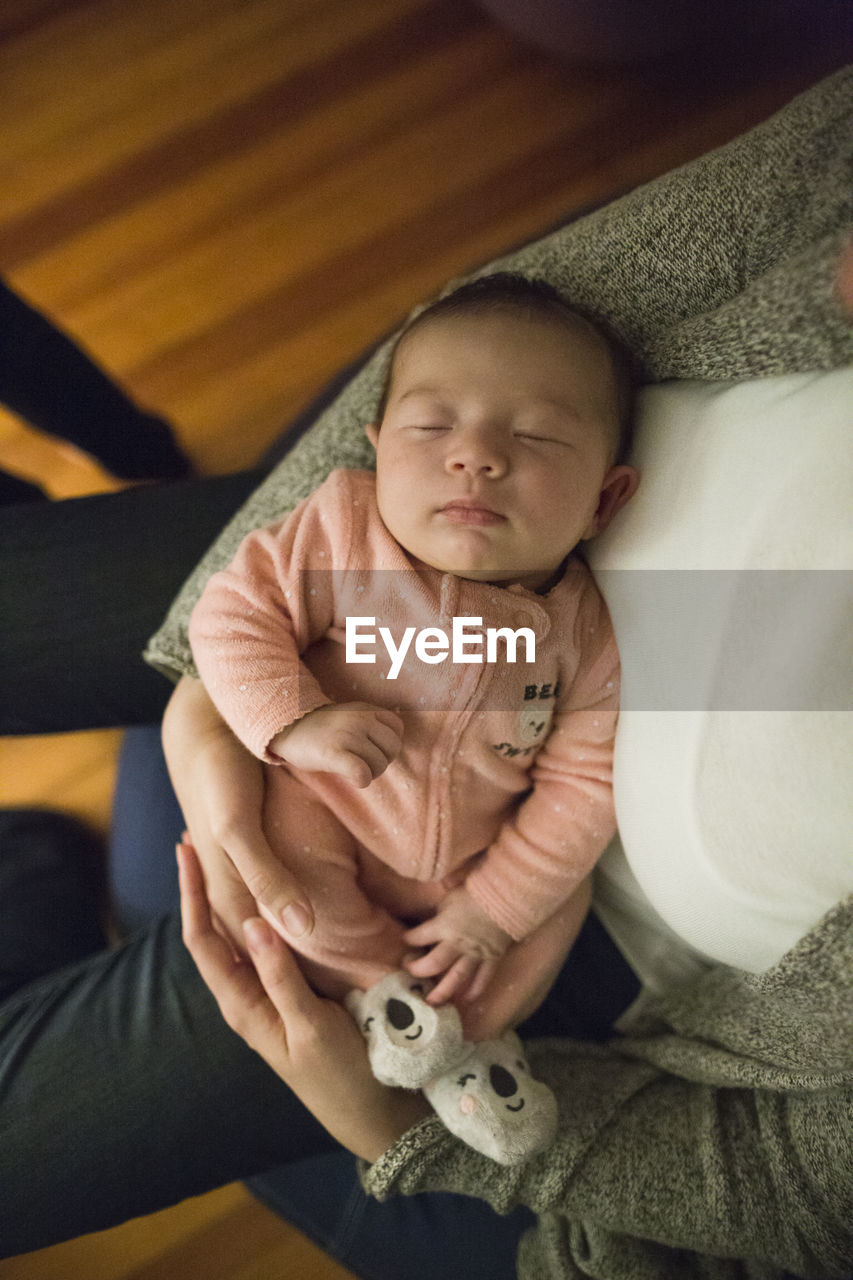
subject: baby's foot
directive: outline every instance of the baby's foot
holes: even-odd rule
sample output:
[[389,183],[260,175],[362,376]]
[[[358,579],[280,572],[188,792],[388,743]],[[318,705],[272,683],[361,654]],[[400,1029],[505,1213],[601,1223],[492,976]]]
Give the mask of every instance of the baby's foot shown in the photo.
[[557,1102],[550,1088],[532,1077],[519,1038],[509,1031],[502,1039],[475,1044],[467,1058],[424,1088],[424,1093],[447,1128],[469,1146],[505,1166],[520,1163],[546,1148],[555,1136],[557,1124]]
[[427,1081],[450,1068],[470,1051],[471,1045],[464,1041],[459,1013],[451,1003],[434,1007],[423,999],[430,985],[403,971],[398,971],[383,978],[366,992],[354,990],[346,997],[345,1004],[359,1025],[368,1042],[368,1053],[374,1076],[383,1083],[413,1089],[422,1088]]

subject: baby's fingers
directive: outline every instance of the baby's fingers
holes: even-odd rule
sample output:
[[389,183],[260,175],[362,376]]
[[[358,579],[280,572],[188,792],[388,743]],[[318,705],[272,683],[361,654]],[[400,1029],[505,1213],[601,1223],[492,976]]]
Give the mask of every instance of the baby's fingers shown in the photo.
[[471,985],[478,975],[478,971],[483,963],[475,958],[467,956],[460,956],[450,967],[438,983],[427,996],[428,1003],[432,1005],[439,1005],[460,997]]
[[437,917],[433,917],[407,930],[403,935],[403,940],[409,945],[416,947],[430,946],[441,941],[441,934],[436,925]]
[[440,942],[424,955],[408,962],[406,966],[409,972],[418,977],[434,977],[440,974],[444,974],[456,960],[460,958],[460,952],[458,948],[450,943]]
[[386,708],[378,707],[375,710],[376,719],[391,730],[398,740],[402,740],[404,732],[404,724],[400,716]]
[[361,752],[349,751],[339,751],[330,760],[327,772],[336,774],[359,789],[366,788],[373,779],[373,771],[370,765],[363,757]]
[[388,761],[384,754],[368,740],[356,746],[336,751],[333,758],[333,767],[329,769],[360,789],[366,788],[374,779],[382,774],[387,767]]
[[490,960],[481,962],[469,985],[461,997],[467,1002],[473,1002],[481,998],[487,989],[498,966],[498,962],[494,960]]
[[394,729],[381,721],[378,718],[368,731],[368,738],[381,754],[383,758],[383,769],[399,755],[402,747],[402,735]]

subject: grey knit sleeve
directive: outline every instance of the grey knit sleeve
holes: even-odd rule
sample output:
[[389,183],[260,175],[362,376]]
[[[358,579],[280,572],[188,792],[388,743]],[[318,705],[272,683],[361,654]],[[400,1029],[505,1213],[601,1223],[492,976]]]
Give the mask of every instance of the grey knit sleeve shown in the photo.
[[560,1107],[559,1135],[551,1148],[523,1166],[507,1169],[468,1149],[431,1119],[413,1129],[361,1175],[366,1189],[377,1197],[437,1190],[479,1196],[503,1214],[524,1203],[540,1217],[523,1243],[519,1277],[605,1275],[614,1280],[653,1276],[660,1280],[732,1280],[736,1276],[848,1277],[853,1248],[853,1166],[850,1159],[850,1126],[853,1115],[853,1021],[850,1016],[850,978],[853,967],[853,897],[838,905],[775,966],[759,976],[719,967],[661,998],[626,1037],[603,1046],[569,1041],[544,1041],[528,1046],[531,1069],[555,1091]]

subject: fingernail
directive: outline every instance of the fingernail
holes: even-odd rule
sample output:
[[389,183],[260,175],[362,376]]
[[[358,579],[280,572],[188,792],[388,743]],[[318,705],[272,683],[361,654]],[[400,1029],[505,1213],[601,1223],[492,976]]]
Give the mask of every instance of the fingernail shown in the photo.
[[250,919],[243,922],[243,929],[248,945],[251,950],[260,950],[265,948],[269,945],[270,941],[269,935],[267,929],[262,921],[257,919]]
[[300,937],[309,931],[310,924],[310,917],[308,912],[302,904],[296,903],[290,903],[282,912],[282,920],[287,931],[294,937]]

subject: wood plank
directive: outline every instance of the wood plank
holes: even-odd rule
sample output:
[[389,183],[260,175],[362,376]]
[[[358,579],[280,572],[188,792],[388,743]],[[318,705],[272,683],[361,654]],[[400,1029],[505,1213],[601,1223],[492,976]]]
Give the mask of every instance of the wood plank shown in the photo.
[[81,819],[103,834],[107,833],[116,767],[116,761],[121,735],[118,730],[98,730],[72,734],[35,736],[17,739],[0,738],[0,807],[48,807],[61,809]]
[[[166,0],[136,10],[156,56],[119,58],[116,64],[101,65],[100,56],[84,58],[82,67],[61,64],[44,68],[44,84],[8,85],[9,97],[32,110],[7,124],[9,159],[21,152],[8,208],[20,215],[0,238],[0,258],[15,265],[91,220],[121,209],[225,154],[251,130],[265,130],[294,118],[358,81],[374,77],[385,49],[392,58],[418,34],[406,16],[411,0],[357,0],[345,6],[332,0],[313,6],[310,0],[291,0],[284,8],[266,0],[253,0],[243,14],[251,36],[246,40],[233,38],[234,5],[226,7],[224,32],[232,39],[215,42],[220,30],[213,14],[209,23],[195,23],[191,40],[173,44],[152,37],[161,16],[168,30],[169,17],[184,10]],[[70,95],[67,113],[40,121],[38,105],[65,91]],[[99,54],[99,38],[111,30],[94,22],[81,49]],[[75,92],[91,80],[78,113],[74,111]],[[5,69],[13,82],[17,59]],[[48,150],[54,163],[46,169],[43,157]]]
[[111,1230],[95,1233],[0,1263],[0,1280],[121,1280],[194,1280],[197,1275],[206,1280],[296,1280],[350,1280],[351,1273],[318,1251],[310,1241],[251,1197],[242,1184],[235,1183],[143,1218],[137,1218]]

